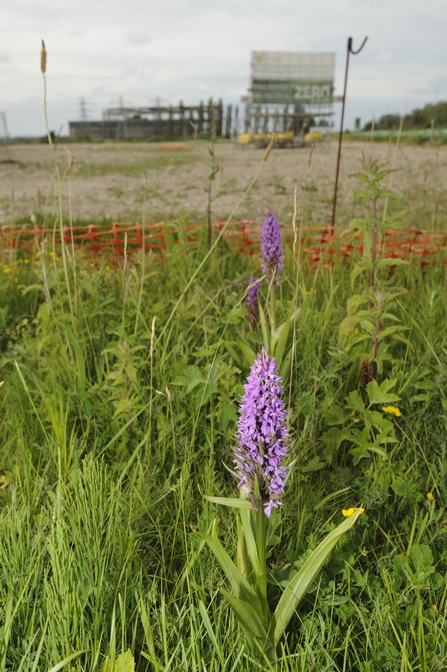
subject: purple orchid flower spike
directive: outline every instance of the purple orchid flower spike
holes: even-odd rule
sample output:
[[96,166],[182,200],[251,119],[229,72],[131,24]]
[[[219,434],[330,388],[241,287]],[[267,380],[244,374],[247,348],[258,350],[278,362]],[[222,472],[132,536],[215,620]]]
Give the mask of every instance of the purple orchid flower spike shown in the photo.
[[247,295],[246,305],[248,316],[249,321],[251,326],[253,330],[258,326],[260,318],[259,309],[258,298],[261,287],[261,280],[256,277],[251,277],[249,283]]
[[283,391],[275,360],[268,355],[267,351],[264,347],[251,368],[240,405],[236,436],[238,443],[236,447],[234,461],[239,482],[238,486],[246,493],[252,495],[257,478],[265,513],[269,518],[274,508],[281,506],[280,497],[283,493],[289,469],[281,464],[288,451],[289,432],[286,423],[286,412],[284,403],[281,398]]
[[279,285],[279,277],[284,266],[284,253],[279,223],[274,211],[268,211],[264,220],[261,237],[262,270],[267,276],[269,282],[274,278]]

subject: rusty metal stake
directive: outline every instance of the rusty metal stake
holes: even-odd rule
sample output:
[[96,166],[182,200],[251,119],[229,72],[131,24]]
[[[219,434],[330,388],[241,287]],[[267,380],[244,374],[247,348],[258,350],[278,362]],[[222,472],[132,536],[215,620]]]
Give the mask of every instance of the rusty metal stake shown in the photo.
[[354,51],[352,48],[353,39],[349,36],[347,46],[347,53],[345,75],[343,96],[341,120],[338,147],[334,195],[331,225],[332,231],[335,224],[335,218],[337,199],[339,174],[343,129],[345,105],[346,101],[347,83],[348,79],[349,59],[350,54],[357,55],[363,48],[368,38],[366,37],[358,50]]

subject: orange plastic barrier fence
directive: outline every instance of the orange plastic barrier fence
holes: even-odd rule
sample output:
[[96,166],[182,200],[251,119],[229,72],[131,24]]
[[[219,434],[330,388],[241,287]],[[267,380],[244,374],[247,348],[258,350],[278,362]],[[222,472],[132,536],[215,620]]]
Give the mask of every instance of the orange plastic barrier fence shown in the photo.
[[[61,233],[59,228],[46,228],[35,225],[1,225],[0,230],[0,254],[15,250],[27,254],[32,254],[45,244],[52,247],[60,247],[62,240],[69,247],[82,247],[89,258],[97,258],[104,255],[119,258],[130,256],[142,248],[164,254],[167,248],[167,236],[172,245],[196,243],[204,229],[204,225],[191,225],[184,227],[161,221],[153,224],[114,223],[108,226],[64,226]],[[363,255],[363,235],[359,233],[348,236],[341,227],[315,225],[297,228],[296,250],[312,264],[331,264],[343,262],[346,258]],[[407,229],[390,229],[383,234],[378,250],[378,256],[399,259],[418,258],[422,267],[432,262],[447,262],[447,231],[434,231]],[[261,224],[251,220],[231,221],[226,227],[224,221],[215,221],[213,227],[215,236],[221,233],[230,250],[253,256],[260,256]],[[294,232],[289,228],[282,230],[284,244],[293,245]]]

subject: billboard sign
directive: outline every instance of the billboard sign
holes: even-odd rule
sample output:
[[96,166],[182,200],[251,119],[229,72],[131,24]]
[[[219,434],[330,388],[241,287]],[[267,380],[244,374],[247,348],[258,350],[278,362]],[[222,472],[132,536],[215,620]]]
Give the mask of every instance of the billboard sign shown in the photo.
[[268,52],[260,52],[256,51],[252,53],[251,68],[251,90],[253,98],[253,103],[279,104],[320,104],[333,102],[335,54],[331,53]]

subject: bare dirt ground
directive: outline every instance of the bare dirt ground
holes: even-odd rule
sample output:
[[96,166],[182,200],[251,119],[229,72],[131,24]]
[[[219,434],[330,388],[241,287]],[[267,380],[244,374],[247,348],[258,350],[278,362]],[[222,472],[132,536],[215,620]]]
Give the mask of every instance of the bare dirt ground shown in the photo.
[[[65,149],[62,139],[56,151],[62,176],[67,165],[67,149],[73,157],[74,164],[63,185],[64,208],[66,217],[87,222],[107,218],[116,221],[156,221],[175,217],[182,214],[196,218],[204,217],[207,213],[209,176],[212,171],[212,160],[209,142],[202,141],[181,143],[186,151],[164,150],[161,144],[127,143],[69,144]],[[360,187],[354,175],[360,168],[362,154],[389,161],[397,170],[392,177],[392,188],[405,197],[408,225],[424,228],[447,226],[447,206],[443,186],[447,181],[447,146],[404,146],[396,150],[395,146],[382,143],[365,143],[345,142],[342,153],[338,218],[340,224],[358,213],[359,205],[353,202],[353,193]],[[235,217],[261,220],[267,209],[275,210],[285,225],[292,218],[294,189],[296,185],[298,215],[309,221],[326,223],[330,221],[335,172],[337,144],[333,141],[315,146],[307,178],[309,149],[274,149],[263,167],[255,185],[238,209]],[[56,211],[57,183],[49,147],[41,144],[25,144],[11,146],[11,155],[15,163],[0,163],[0,225],[39,214],[50,222]],[[214,218],[225,218],[230,214],[259,167],[264,150],[238,147],[232,143],[219,141],[215,145],[216,164],[219,169],[211,182],[212,214]]]

